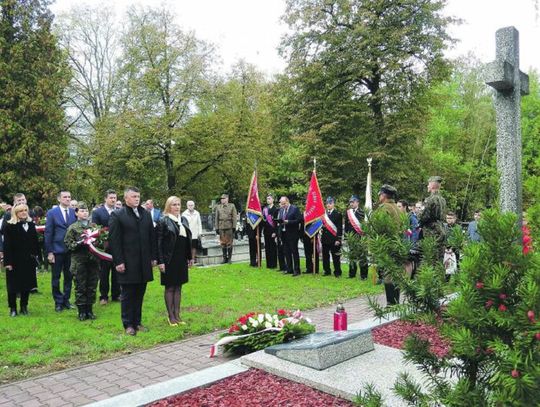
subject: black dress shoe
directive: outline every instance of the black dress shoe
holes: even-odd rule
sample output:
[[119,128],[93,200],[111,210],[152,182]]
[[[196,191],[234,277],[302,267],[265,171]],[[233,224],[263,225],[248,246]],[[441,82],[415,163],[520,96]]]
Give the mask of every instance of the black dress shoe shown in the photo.
[[28,315],[28,310],[26,306],[21,306],[20,313],[22,315]]
[[301,275],[298,271],[298,273],[294,273],[293,272],[292,277],[299,277]]
[[10,317],[15,317],[19,314],[17,314],[17,310],[12,308],[10,311]]
[[323,276],[331,276],[331,273],[324,273]]
[[66,303],[68,304],[64,304],[63,308],[69,310],[77,308],[70,303]]
[[62,305],[56,305],[55,307],[55,311],[58,312],[62,312],[64,308],[63,307]]
[[79,312],[78,317],[79,321],[85,321],[87,318],[86,313],[84,312]]

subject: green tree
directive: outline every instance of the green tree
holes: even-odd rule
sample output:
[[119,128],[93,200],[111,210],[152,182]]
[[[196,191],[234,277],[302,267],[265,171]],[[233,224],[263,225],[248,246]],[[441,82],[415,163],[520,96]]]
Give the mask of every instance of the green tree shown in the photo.
[[435,86],[426,96],[426,103],[430,105],[427,130],[423,144],[423,154],[431,159],[425,162],[425,172],[442,176],[444,180],[444,193],[449,210],[455,211],[462,220],[470,219],[474,210],[486,208],[496,203],[498,180],[496,165],[496,130],[493,103],[490,91],[483,79],[483,65],[472,56],[455,62],[451,78]]
[[[213,56],[213,48],[196,38],[193,34],[182,31],[174,22],[174,15],[167,9],[143,9],[133,7],[128,11],[126,29],[120,41],[122,49],[122,65],[119,71],[117,102],[118,110],[114,115],[110,115],[98,129],[94,151],[97,167],[101,170],[107,168],[112,170],[108,184],[113,185],[123,178],[135,180],[149,193],[159,196],[172,194],[177,187],[176,152],[183,143],[183,128],[193,113],[193,107],[201,93],[209,72],[209,65]],[[110,151],[115,151],[118,155],[111,157]]]
[[321,188],[329,193],[338,194],[352,190],[358,192],[363,190],[365,177],[358,177],[358,168],[365,168],[366,156],[374,156],[374,178],[394,183],[406,194],[422,160],[417,153],[425,121],[425,107],[419,104],[419,98],[431,83],[446,75],[447,66],[442,54],[449,39],[444,29],[451,20],[441,15],[445,1],[373,1],[345,0],[325,1],[289,0],[284,18],[293,32],[283,40],[282,53],[290,61],[285,78],[290,90],[286,98],[289,109],[286,117],[299,141],[309,146],[305,160],[306,167],[313,154],[318,156]]
[[65,183],[65,162],[68,156],[65,116],[62,106],[63,102],[63,92],[69,81],[70,77],[65,55],[60,51],[56,37],[51,32],[52,15],[48,9],[49,1],[1,0],[0,5],[0,86],[0,154],[3,158],[0,162],[0,194],[9,196],[17,191],[26,193],[30,202],[35,203],[54,199],[56,191]]

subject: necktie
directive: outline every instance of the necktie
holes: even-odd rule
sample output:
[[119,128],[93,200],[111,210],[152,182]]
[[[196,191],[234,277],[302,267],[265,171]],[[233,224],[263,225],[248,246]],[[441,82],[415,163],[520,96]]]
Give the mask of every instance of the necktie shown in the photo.
[[133,210],[137,218],[141,217],[140,216],[138,211],[137,208],[133,208]]
[[65,212],[64,217],[65,223],[69,222],[68,221],[68,209],[64,209],[64,214]]

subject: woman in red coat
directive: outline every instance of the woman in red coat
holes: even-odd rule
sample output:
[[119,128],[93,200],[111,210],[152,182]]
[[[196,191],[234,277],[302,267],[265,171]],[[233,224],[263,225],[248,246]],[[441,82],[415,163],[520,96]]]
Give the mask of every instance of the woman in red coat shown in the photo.
[[36,273],[36,257],[38,254],[38,239],[35,225],[29,215],[28,205],[20,204],[14,207],[11,212],[11,218],[7,223],[4,230],[4,259],[6,271],[6,276],[8,299],[8,305],[10,309],[10,316],[15,317],[17,313],[16,299],[18,293],[20,296],[20,311],[22,315],[27,315],[28,311],[27,307],[30,290],[37,286]]

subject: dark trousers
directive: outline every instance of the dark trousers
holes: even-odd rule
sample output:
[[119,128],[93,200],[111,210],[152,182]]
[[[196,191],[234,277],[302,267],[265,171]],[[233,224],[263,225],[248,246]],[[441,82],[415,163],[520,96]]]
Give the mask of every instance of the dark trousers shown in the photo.
[[341,256],[341,246],[322,244],[322,255],[324,274],[326,275],[331,274],[330,261],[330,255],[331,253],[334,269],[334,276],[341,276],[342,272],[341,271],[341,262],[340,264]]
[[276,238],[272,237],[272,233],[265,233],[264,236],[265,251],[266,259],[266,268],[273,269],[277,267],[277,249]]
[[143,299],[146,289],[147,283],[140,283],[138,284],[125,284],[121,285],[122,294],[121,297],[121,316],[124,329],[131,327],[135,329],[141,324]]
[[356,275],[358,267],[360,270],[360,278],[364,280],[367,279],[368,275],[368,264],[367,259],[363,259],[359,261],[353,261],[349,263],[349,277],[354,278]]
[[255,236],[249,238],[249,243],[250,265],[253,266],[258,266],[258,259],[260,259],[262,254],[262,252],[260,244],[259,245],[259,250],[257,250],[257,241],[255,237]]
[[303,240],[305,257],[306,265],[306,273],[312,273],[315,271],[315,273],[319,273],[319,249],[315,248],[315,270],[313,266],[313,243],[314,239],[304,234]]
[[279,266],[279,270],[281,271],[285,271],[288,269],[287,268],[285,260],[285,254],[284,243],[281,237],[278,239],[277,248],[277,254]]
[[283,238],[284,252],[285,261],[287,273],[292,274],[300,274],[300,267],[298,245],[299,236],[288,236],[285,234]]
[[92,259],[93,260],[84,259],[80,260],[73,258],[71,270],[75,283],[75,303],[78,307],[88,305],[90,306],[95,303],[96,297],[96,290],[98,282],[98,265],[96,261]]
[[[120,295],[120,286],[117,280],[117,273],[114,266],[114,263],[109,261],[101,260],[100,263],[99,278],[99,282],[100,300],[103,299],[108,300],[109,288],[111,292],[111,299],[115,300],[119,299]],[[110,285],[109,282],[109,274],[110,276]]]
[[[17,292],[8,290],[8,305],[10,309],[16,309],[17,307],[16,302],[17,296]],[[21,292],[20,293],[20,304],[21,308],[26,306],[27,308],[30,291],[23,291]]]
[[[52,287],[52,293],[56,306],[68,305],[69,303],[72,286],[72,276],[70,271],[71,257],[70,253],[54,253],[55,261],[52,267],[52,279],[51,283]],[[64,276],[63,281],[63,293],[60,289],[60,279],[63,271]]]

